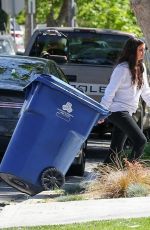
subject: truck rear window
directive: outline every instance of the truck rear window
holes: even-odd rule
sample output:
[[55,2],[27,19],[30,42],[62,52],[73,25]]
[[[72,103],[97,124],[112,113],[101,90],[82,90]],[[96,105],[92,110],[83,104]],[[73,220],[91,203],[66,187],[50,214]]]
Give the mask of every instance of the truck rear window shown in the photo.
[[68,62],[74,63],[78,63],[96,65],[114,65],[118,56],[122,50],[124,44],[130,36],[125,35],[115,34],[96,33],[89,32],[75,31],[63,32],[63,33],[67,38],[59,36],[52,35],[47,32],[42,32],[38,35],[30,53],[30,56],[42,56],[42,53],[46,51],[52,55],[60,55],[67,56]]

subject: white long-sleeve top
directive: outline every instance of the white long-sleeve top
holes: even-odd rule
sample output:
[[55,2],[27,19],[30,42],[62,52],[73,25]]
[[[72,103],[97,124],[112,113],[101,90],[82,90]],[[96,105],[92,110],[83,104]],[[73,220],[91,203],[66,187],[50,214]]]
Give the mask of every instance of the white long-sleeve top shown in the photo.
[[135,113],[138,107],[138,106],[139,101],[140,95],[149,107],[150,105],[150,88],[147,79],[147,75],[145,66],[144,64],[143,81],[144,82],[140,90],[139,88],[138,90],[137,86],[132,84],[132,78],[127,61],[122,63],[118,64],[114,70],[111,76],[110,81],[107,87],[106,88],[105,93],[101,100],[100,104],[105,108],[112,112],[123,111],[128,111],[132,116],[132,113]]

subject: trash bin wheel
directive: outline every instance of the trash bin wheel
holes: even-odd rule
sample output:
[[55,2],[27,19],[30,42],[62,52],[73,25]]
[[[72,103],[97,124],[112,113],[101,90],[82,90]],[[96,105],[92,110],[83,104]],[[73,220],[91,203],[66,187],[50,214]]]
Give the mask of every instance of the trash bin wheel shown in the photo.
[[52,190],[60,188],[64,183],[65,181],[65,179],[62,173],[60,172],[55,168],[50,167],[45,169],[44,169],[41,175],[41,183],[44,190]]

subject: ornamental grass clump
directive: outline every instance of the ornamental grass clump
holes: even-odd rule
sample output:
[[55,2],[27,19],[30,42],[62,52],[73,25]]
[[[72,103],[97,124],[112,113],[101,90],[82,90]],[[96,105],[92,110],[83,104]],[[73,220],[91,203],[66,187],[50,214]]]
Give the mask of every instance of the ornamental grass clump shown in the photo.
[[117,159],[112,165],[108,164],[98,165],[98,166],[95,170],[97,174],[97,180],[90,184],[87,189],[87,195],[94,198],[112,198],[127,197],[146,196],[150,194],[150,168],[143,162],[138,162],[136,161],[131,163],[126,159],[125,158],[122,162]]

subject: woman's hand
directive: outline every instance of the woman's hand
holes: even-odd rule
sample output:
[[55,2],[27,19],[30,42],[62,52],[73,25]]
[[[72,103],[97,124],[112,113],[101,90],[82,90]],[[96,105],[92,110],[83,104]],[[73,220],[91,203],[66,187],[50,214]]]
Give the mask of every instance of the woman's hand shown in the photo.
[[104,123],[105,120],[103,119],[101,120],[100,121],[99,119],[98,124]]

